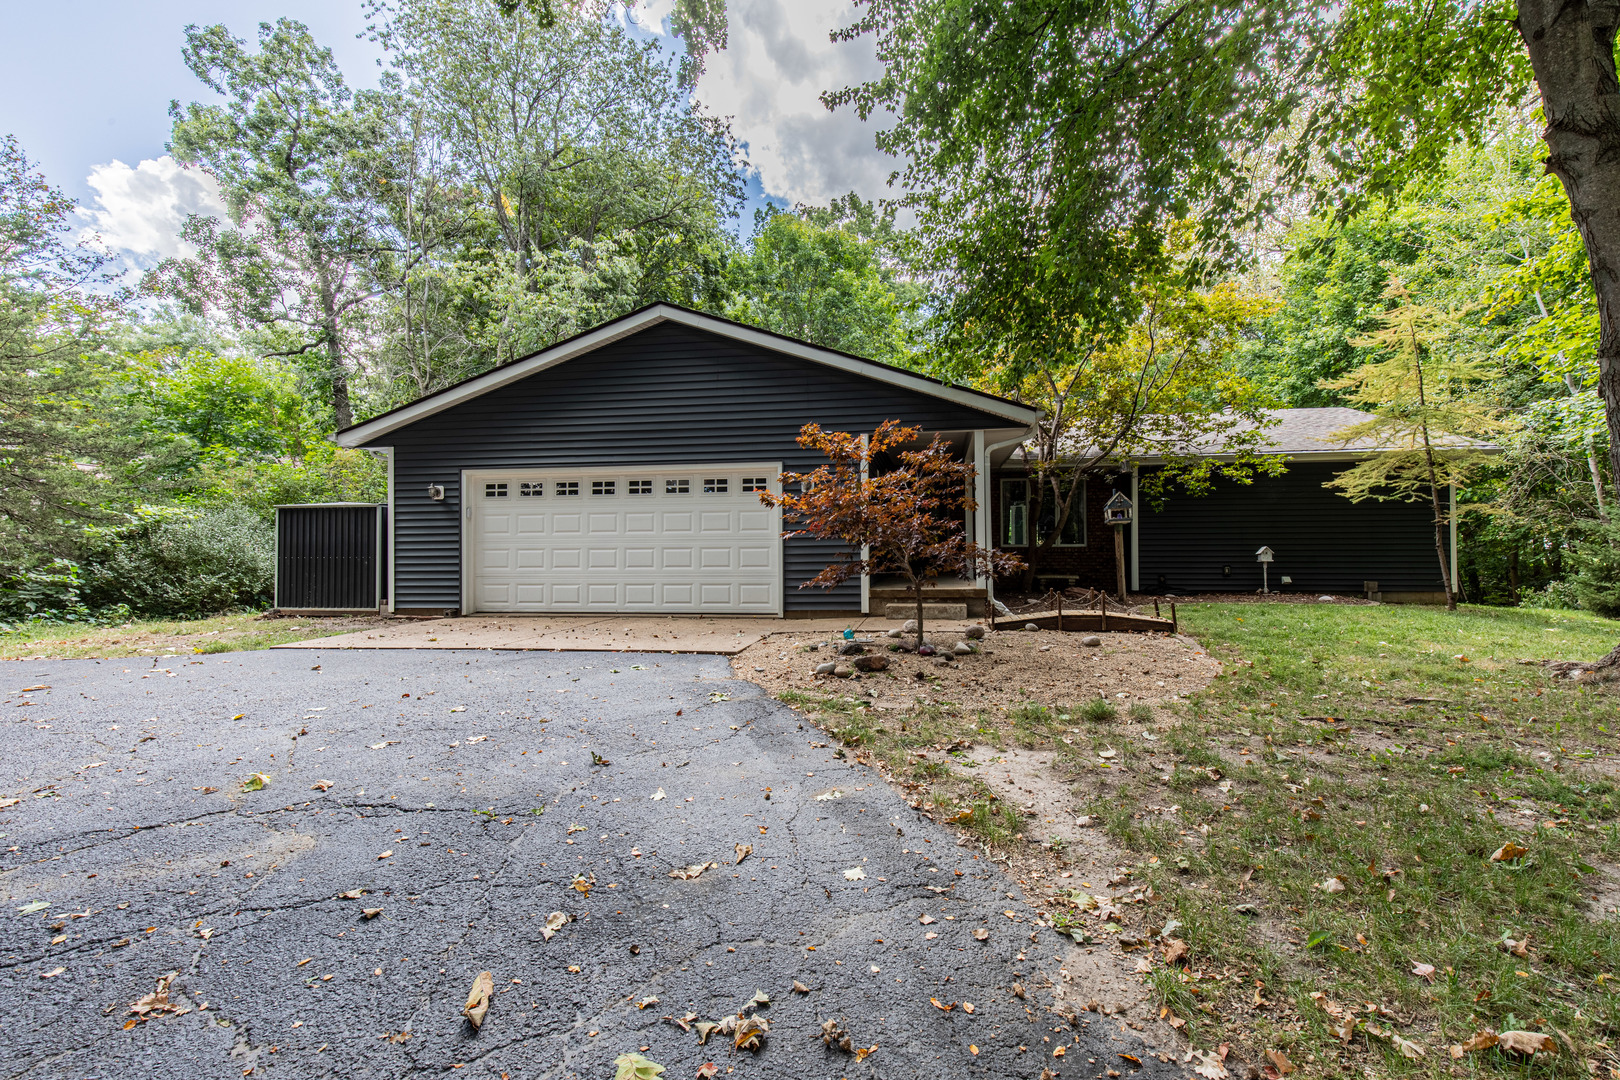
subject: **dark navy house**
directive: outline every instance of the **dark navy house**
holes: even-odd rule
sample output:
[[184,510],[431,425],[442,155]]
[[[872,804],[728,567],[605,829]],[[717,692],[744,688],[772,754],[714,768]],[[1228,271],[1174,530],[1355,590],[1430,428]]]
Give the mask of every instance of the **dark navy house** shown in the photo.
[[[1016,453],[1040,415],[1034,409],[987,394],[671,305],[657,304],[337,433],[339,444],[387,452],[389,477],[382,593],[395,613],[695,613],[783,615],[873,611],[875,586],[865,579],[829,591],[798,587],[838,555],[836,544],[783,537],[779,514],[758,502],[760,490],[778,490],[782,471],[806,471],[821,463],[794,441],[804,424],[861,432],[892,418],[941,436],[976,467],[976,512],[964,524],[977,543],[1015,549],[1030,542]],[[1147,593],[1258,589],[1257,547],[1274,548],[1271,585],[1310,591],[1361,592],[1369,580],[1387,594],[1439,591],[1439,573],[1427,508],[1405,504],[1353,504],[1320,486],[1337,462],[1359,454],[1324,441],[1328,431],[1354,420],[1324,414],[1349,410],[1294,410],[1278,425],[1276,451],[1293,459],[1287,474],[1154,509],[1140,505],[1127,542],[1129,584]],[[1108,491],[1097,491],[1065,537],[1056,570],[1073,583],[1110,587],[1114,579],[1113,539],[1099,516]],[[1137,474],[1121,469],[1114,485],[1130,494]],[[984,601],[994,582],[960,582]]]

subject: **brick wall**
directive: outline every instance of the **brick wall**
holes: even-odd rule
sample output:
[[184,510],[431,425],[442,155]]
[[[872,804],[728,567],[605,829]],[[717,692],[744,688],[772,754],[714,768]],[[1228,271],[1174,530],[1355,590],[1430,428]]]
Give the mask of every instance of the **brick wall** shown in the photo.
[[[1074,585],[1113,592],[1116,586],[1113,529],[1103,521],[1103,506],[1114,491],[1106,480],[1092,476],[1087,482],[1086,499],[1086,544],[1082,546],[1052,546],[1038,556],[1037,573],[1041,575],[1061,575]],[[1024,479],[1023,470],[992,471],[991,498],[993,546],[1030,560],[1030,548],[1016,548],[1002,545],[1002,479]],[[1017,589],[1021,584],[1021,575],[998,578],[998,589]],[[1057,582],[1037,582],[1036,589],[1053,587]]]

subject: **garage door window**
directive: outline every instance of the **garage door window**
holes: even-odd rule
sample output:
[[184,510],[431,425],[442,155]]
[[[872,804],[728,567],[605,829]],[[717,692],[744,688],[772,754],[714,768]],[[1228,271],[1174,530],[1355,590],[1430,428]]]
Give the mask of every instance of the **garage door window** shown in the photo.
[[612,480],[598,480],[592,482],[592,487],[591,494],[594,496],[611,496],[615,494],[616,482]]
[[665,494],[686,494],[690,493],[690,481],[687,479],[667,479],[665,482]]
[[741,485],[744,492],[760,492],[768,490],[768,478],[764,477],[746,477],[742,479]]
[[703,492],[707,494],[722,494],[728,491],[728,478],[706,478],[703,482]]
[[579,495],[579,482],[575,481],[569,481],[567,482],[556,482],[555,487],[555,493],[559,496],[575,496]]
[[485,497],[507,497],[508,493],[508,486],[504,483],[485,483]]
[[521,482],[519,486],[519,497],[539,497],[543,495],[544,486],[543,482]]
[[644,495],[651,495],[653,492],[653,482],[650,480],[630,480],[628,483],[628,494],[633,496]]

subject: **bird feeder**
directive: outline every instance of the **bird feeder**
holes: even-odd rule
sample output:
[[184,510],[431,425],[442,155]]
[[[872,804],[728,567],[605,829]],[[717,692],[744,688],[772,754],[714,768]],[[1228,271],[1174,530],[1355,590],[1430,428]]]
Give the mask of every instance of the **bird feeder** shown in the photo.
[[1124,528],[1133,522],[1133,507],[1129,498],[1121,491],[1116,491],[1103,506],[1104,521],[1114,527],[1117,585],[1117,589],[1121,604],[1128,604],[1125,566],[1124,541]]
[[1274,560],[1274,551],[1267,546],[1263,546],[1255,553],[1257,561],[1262,565],[1263,581],[1262,593],[1269,593],[1269,583],[1268,578],[1269,566]]

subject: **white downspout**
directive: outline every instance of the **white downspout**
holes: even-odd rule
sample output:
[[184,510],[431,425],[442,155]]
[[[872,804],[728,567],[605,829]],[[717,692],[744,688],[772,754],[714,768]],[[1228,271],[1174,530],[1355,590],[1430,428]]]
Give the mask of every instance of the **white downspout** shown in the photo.
[[1142,513],[1139,503],[1139,468],[1133,468],[1131,474],[1131,498],[1134,520],[1130,527],[1130,577],[1131,591],[1141,593],[1139,562],[1139,533],[1142,517]]
[[[863,571],[860,581],[860,611],[863,616],[871,614],[870,590],[871,582],[871,574]],[[861,437],[862,461],[860,472],[860,479],[863,484],[869,479],[869,467],[867,459],[869,443],[869,436],[863,433]],[[870,545],[863,545],[861,551],[863,561],[870,558]]]
[[[970,514],[970,538],[975,545],[986,549],[989,545],[989,489],[988,462],[983,429],[977,429],[972,432],[971,457],[975,471],[973,496],[978,509]],[[977,573],[974,580],[975,586],[985,587],[986,574]]]
[[[1037,430],[1037,424],[1031,424],[1025,430],[1015,437],[986,446],[984,450],[984,459],[986,482],[988,486],[990,464],[993,453],[1002,448],[1022,443]],[[993,607],[994,601],[994,575],[986,577],[985,583],[987,603]],[[988,519],[988,503],[986,503],[986,518]],[[987,543],[985,547],[994,547],[992,543]],[[987,528],[987,540],[990,539]]]
[[1458,541],[1457,518],[1457,495],[1456,484],[1449,485],[1449,543],[1450,583],[1454,595],[1460,595],[1461,591],[1458,576]]

